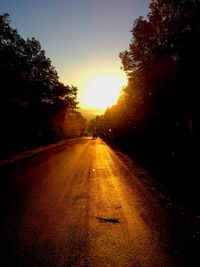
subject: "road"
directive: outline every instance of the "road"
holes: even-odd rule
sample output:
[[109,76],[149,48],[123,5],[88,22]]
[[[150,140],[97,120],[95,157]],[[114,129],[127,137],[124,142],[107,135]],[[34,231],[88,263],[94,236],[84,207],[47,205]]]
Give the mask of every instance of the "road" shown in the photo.
[[45,156],[39,155],[19,163],[4,173],[4,177],[7,181],[9,190],[5,188],[2,207],[4,216],[1,222],[0,242],[1,256],[1,266],[36,266],[41,267],[46,266],[50,267],[77,266],[128,266],[139,267],[176,266],[168,253],[169,243],[165,213],[150,193],[111,148],[100,139],[82,138],[69,141],[66,145],[56,151],[50,152]]

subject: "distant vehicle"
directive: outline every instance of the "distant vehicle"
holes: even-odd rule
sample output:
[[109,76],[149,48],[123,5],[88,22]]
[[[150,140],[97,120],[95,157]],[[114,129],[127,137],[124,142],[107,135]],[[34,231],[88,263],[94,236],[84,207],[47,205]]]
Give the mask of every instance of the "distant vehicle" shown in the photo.
[[95,138],[96,140],[98,136],[97,133],[93,133],[92,139],[94,140]]

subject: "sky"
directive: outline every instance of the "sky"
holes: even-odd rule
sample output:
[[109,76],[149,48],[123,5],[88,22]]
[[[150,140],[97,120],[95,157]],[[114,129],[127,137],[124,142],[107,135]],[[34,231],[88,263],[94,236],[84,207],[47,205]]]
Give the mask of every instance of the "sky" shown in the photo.
[[0,0],[0,14],[9,13],[12,27],[17,29],[20,34],[24,39],[34,37],[39,40],[47,55],[51,60],[58,73],[61,82],[65,84],[77,86],[79,91],[78,94],[78,99],[82,108],[86,108],[87,104],[83,102],[87,86],[96,78],[105,75],[114,75],[120,77],[125,85],[126,79],[126,74],[120,69],[121,61],[119,57],[119,53],[128,49],[131,38],[131,30],[135,19],[140,16],[145,16],[148,12],[148,7],[151,0],[33,0]]

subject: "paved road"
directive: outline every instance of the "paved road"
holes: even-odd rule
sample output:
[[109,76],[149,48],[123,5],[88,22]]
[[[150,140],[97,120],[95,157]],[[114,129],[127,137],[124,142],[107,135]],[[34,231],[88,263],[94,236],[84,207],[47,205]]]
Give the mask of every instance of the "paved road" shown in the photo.
[[40,267],[47,266],[51,267],[70,266],[132,266],[139,267],[175,266],[167,252],[169,245],[169,240],[166,228],[165,214],[148,191],[113,151],[101,139],[93,140],[89,138],[80,138],[68,142],[65,146],[44,156],[40,155],[20,163],[4,173],[4,180],[7,174],[7,183],[4,196],[1,202],[4,201],[3,217],[0,236],[1,266],[34,266]]

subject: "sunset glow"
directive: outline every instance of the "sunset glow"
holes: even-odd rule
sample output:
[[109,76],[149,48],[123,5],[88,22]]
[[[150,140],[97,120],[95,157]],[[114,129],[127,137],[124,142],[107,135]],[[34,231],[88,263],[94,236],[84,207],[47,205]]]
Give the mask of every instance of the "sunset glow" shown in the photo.
[[122,78],[118,76],[114,75],[102,75],[89,80],[85,87],[85,93],[83,101],[85,105],[89,108],[92,108],[100,110],[104,110],[109,106],[113,105],[117,100],[120,95],[120,92],[124,84],[124,82]]

